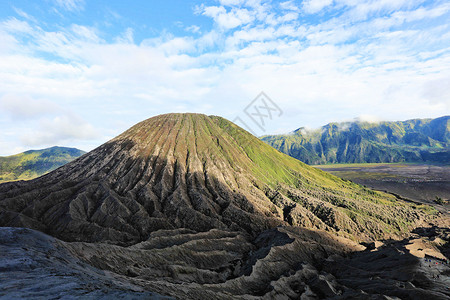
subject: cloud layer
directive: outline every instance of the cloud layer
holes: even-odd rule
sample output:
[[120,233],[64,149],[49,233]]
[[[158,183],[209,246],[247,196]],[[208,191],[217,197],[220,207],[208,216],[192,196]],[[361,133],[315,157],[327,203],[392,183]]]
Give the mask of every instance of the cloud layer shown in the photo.
[[[368,115],[383,119],[396,120],[420,117],[435,117],[450,113],[450,32],[449,28],[450,6],[446,1],[427,2],[418,0],[380,1],[318,0],[296,1],[223,0],[195,6],[188,13],[206,21],[196,24],[180,24],[187,29],[183,35],[163,31],[156,36],[136,39],[135,29],[129,24],[110,38],[99,24],[81,24],[74,20],[70,25],[50,28],[20,7],[16,15],[0,20],[0,125],[7,130],[0,134],[1,155],[11,153],[12,149],[67,143],[89,150],[141,120],[160,113],[189,111],[221,115],[230,119],[245,117],[242,110],[262,91],[269,95],[284,112],[283,116],[268,123],[264,131],[254,128],[257,134],[289,131],[300,126],[316,127],[331,121],[345,120]],[[72,13],[89,9],[85,1],[55,1],[55,9]]]

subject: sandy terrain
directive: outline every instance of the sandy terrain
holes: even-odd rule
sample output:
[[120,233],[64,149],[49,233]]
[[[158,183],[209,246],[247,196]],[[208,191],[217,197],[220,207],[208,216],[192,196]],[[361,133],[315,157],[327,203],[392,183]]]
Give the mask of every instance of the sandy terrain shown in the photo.
[[445,200],[450,200],[450,165],[405,164],[337,164],[335,165],[325,165],[316,167],[337,176],[372,188],[377,190],[386,191],[417,202],[430,204],[437,208],[439,211],[448,213],[450,210],[450,204],[438,205],[435,201],[437,196]]

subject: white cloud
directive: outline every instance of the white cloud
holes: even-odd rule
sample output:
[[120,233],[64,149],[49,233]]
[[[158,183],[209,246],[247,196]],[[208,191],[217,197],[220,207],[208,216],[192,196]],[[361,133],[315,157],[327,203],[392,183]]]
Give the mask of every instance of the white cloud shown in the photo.
[[[197,33],[179,37],[166,32],[159,36],[136,43],[134,28],[125,28],[109,41],[99,38],[105,36],[99,28],[76,24],[54,31],[44,29],[43,25],[11,18],[0,23],[0,125],[26,132],[17,142],[0,130],[0,141],[10,140],[9,149],[15,149],[22,142],[29,146],[40,143],[70,143],[74,146],[81,145],[87,150],[96,146],[141,120],[160,113],[187,111],[221,115],[230,119],[242,115],[242,110],[263,89],[284,111],[283,117],[270,124],[265,133],[288,131],[300,126],[316,127],[331,121],[350,120],[359,115],[374,115],[393,120],[421,117],[432,117],[450,113],[448,82],[450,71],[449,25],[441,20],[450,12],[447,4],[408,6],[405,1],[388,2],[356,11],[356,2],[337,0],[321,9],[343,9],[328,19],[324,10],[316,11],[326,20],[317,24],[300,19],[294,5],[301,2],[287,1],[279,5],[276,1],[221,1],[222,6],[201,6],[199,13],[210,18],[216,25],[208,31],[194,24],[190,30]],[[13,117],[27,121],[26,126],[16,122],[5,122]],[[409,22],[423,22],[425,28]],[[376,17],[364,19],[369,15],[376,12]],[[52,111],[48,109],[52,103],[57,107]]]
[[392,14],[392,19],[396,20],[398,24],[399,23],[416,21],[421,20],[427,18],[435,18],[444,15],[450,11],[450,3],[446,3],[430,9],[428,9],[421,7],[413,11],[399,11]]
[[69,11],[80,11],[84,9],[85,2],[83,1],[85,0],[54,0],[55,4],[59,7]]
[[250,11],[244,8],[233,8],[228,12],[224,7],[220,6],[208,6],[203,8],[203,15],[213,18],[219,27],[225,29],[230,29],[244,25],[252,22],[255,18],[250,12]]
[[78,38],[83,41],[97,42],[101,41],[100,40],[95,31],[95,29],[84,26],[73,24],[71,27],[72,32],[74,33],[76,38]]
[[33,118],[38,118],[53,112],[57,110],[57,106],[53,103],[49,101],[45,100],[38,100],[34,99],[27,95],[7,94],[0,98],[0,107],[3,111],[8,113],[13,119],[19,120]]
[[0,54],[6,54],[15,50],[16,48],[17,50],[18,41],[15,37],[1,29],[0,30]]
[[286,14],[277,18],[278,22],[279,23],[283,23],[291,21],[297,20],[299,16],[299,14],[295,12],[290,12]]
[[21,21],[13,17],[1,23],[1,26],[4,31],[14,33],[31,34],[33,31],[32,27],[25,21]]
[[216,19],[218,15],[225,14],[226,14],[227,11],[226,8],[225,8],[221,6],[205,6],[203,5],[202,7],[198,8],[198,11],[202,13],[203,15]]
[[76,139],[87,140],[94,139],[100,136],[93,126],[81,118],[71,114],[66,114],[64,115],[55,117],[51,119],[44,119],[40,121],[38,129],[26,134],[21,137],[21,140],[24,146],[29,147],[48,145],[57,145],[69,141],[78,140]]
[[384,120],[378,116],[367,114],[363,114],[354,119],[355,121],[371,123],[378,123]]
[[32,22],[37,23],[36,17],[35,19],[33,16],[31,16],[22,10],[15,7],[13,7],[14,10],[19,16],[24,18]]
[[15,124],[14,131],[3,130],[0,135],[4,139],[17,141],[13,149],[3,148],[4,154],[11,154],[16,152],[20,149],[30,149],[30,147],[38,147],[42,148],[55,145],[67,144],[70,146],[81,141],[86,141],[100,138],[98,131],[90,124],[73,112],[51,101],[43,99],[35,99],[28,95],[9,94],[11,95],[5,95],[0,98],[0,116],[3,116],[2,121],[2,126],[9,123]]
[[242,0],[219,0],[220,4],[226,6],[234,6],[243,4],[246,1]]
[[303,8],[303,9],[306,13],[313,14],[319,12],[326,7],[331,5],[333,2],[333,0],[304,0],[302,4]]
[[116,42],[119,43],[124,43],[133,44],[134,42],[134,30],[131,28],[127,28],[120,36],[115,39]]
[[279,4],[282,9],[287,10],[295,11],[296,12],[300,10],[298,6],[295,4],[293,0],[289,1],[282,2]]
[[380,0],[376,1],[367,1],[348,3],[342,2],[349,5],[350,9],[345,17],[348,17],[350,21],[354,22],[368,19],[371,15],[384,14],[389,14],[402,9],[411,10],[412,7],[419,5],[425,1],[422,0]]
[[439,104],[444,99],[449,99],[444,103],[446,111],[450,109],[450,76],[448,77],[432,79],[427,82],[423,84],[422,92],[422,96],[433,104]]
[[188,31],[194,33],[201,33],[201,31],[200,27],[195,25],[190,25],[192,26],[189,26],[185,28],[187,32]]

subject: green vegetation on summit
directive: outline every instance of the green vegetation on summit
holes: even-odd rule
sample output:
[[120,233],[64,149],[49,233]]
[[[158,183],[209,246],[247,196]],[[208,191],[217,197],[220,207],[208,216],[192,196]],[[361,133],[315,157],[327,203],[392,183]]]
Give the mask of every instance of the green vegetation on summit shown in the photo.
[[41,230],[68,241],[110,242],[128,245],[147,240],[153,231],[186,228],[199,232],[215,229],[245,232],[253,236],[279,225],[292,225],[325,230],[359,240],[370,240],[401,235],[425,219],[432,210],[426,206],[414,206],[397,200],[394,196],[370,190],[311,167],[274,149],[233,123],[220,117],[195,114],[167,114],[148,119],[136,125],[117,137],[78,159],[44,176],[30,182],[14,182],[0,185],[0,226],[23,226]]
[[5,182],[19,180],[28,180],[33,179],[51,171],[79,157],[85,153],[84,151],[73,148],[59,147],[52,147],[47,149],[37,150],[31,150],[18,154],[4,157],[0,157],[0,183]]
[[292,134],[263,136],[262,140],[282,152],[309,164],[346,163],[432,162],[446,163],[450,162],[450,115],[434,119],[417,119],[395,122],[381,122],[377,123],[359,122],[331,123],[316,130],[297,129]]

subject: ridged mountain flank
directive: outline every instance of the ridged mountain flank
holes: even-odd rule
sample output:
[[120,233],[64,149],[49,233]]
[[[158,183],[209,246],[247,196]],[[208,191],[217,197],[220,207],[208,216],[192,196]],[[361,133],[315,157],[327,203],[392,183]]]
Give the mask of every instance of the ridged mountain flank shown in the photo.
[[198,232],[204,232],[213,229],[237,231],[254,236],[267,229],[280,225],[293,225],[326,230],[359,240],[368,240],[402,234],[426,216],[426,207],[415,207],[397,200],[392,196],[370,190],[313,168],[274,149],[231,122],[220,117],[197,114],[167,114],[154,117],[139,123],[115,138],[72,162],[46,175],[28,182],[19,181],[0,185],[0,225],[37,229],[67,241],[105,242],[128,245],[147,240],[152,233],[162,229],[186,228]]
[[416,119],[394,122],[380,122],[374,123],[361,121],[336,123],[330,123],[315,130],[308,130],[302,127],[290,134],[278,135],[270,135],[262,137],[263,141],[282,152],[309,164],[344,163],[380,163],[403,162],[436,162],[446,164],[450,159],[450,115],[434,119]]

